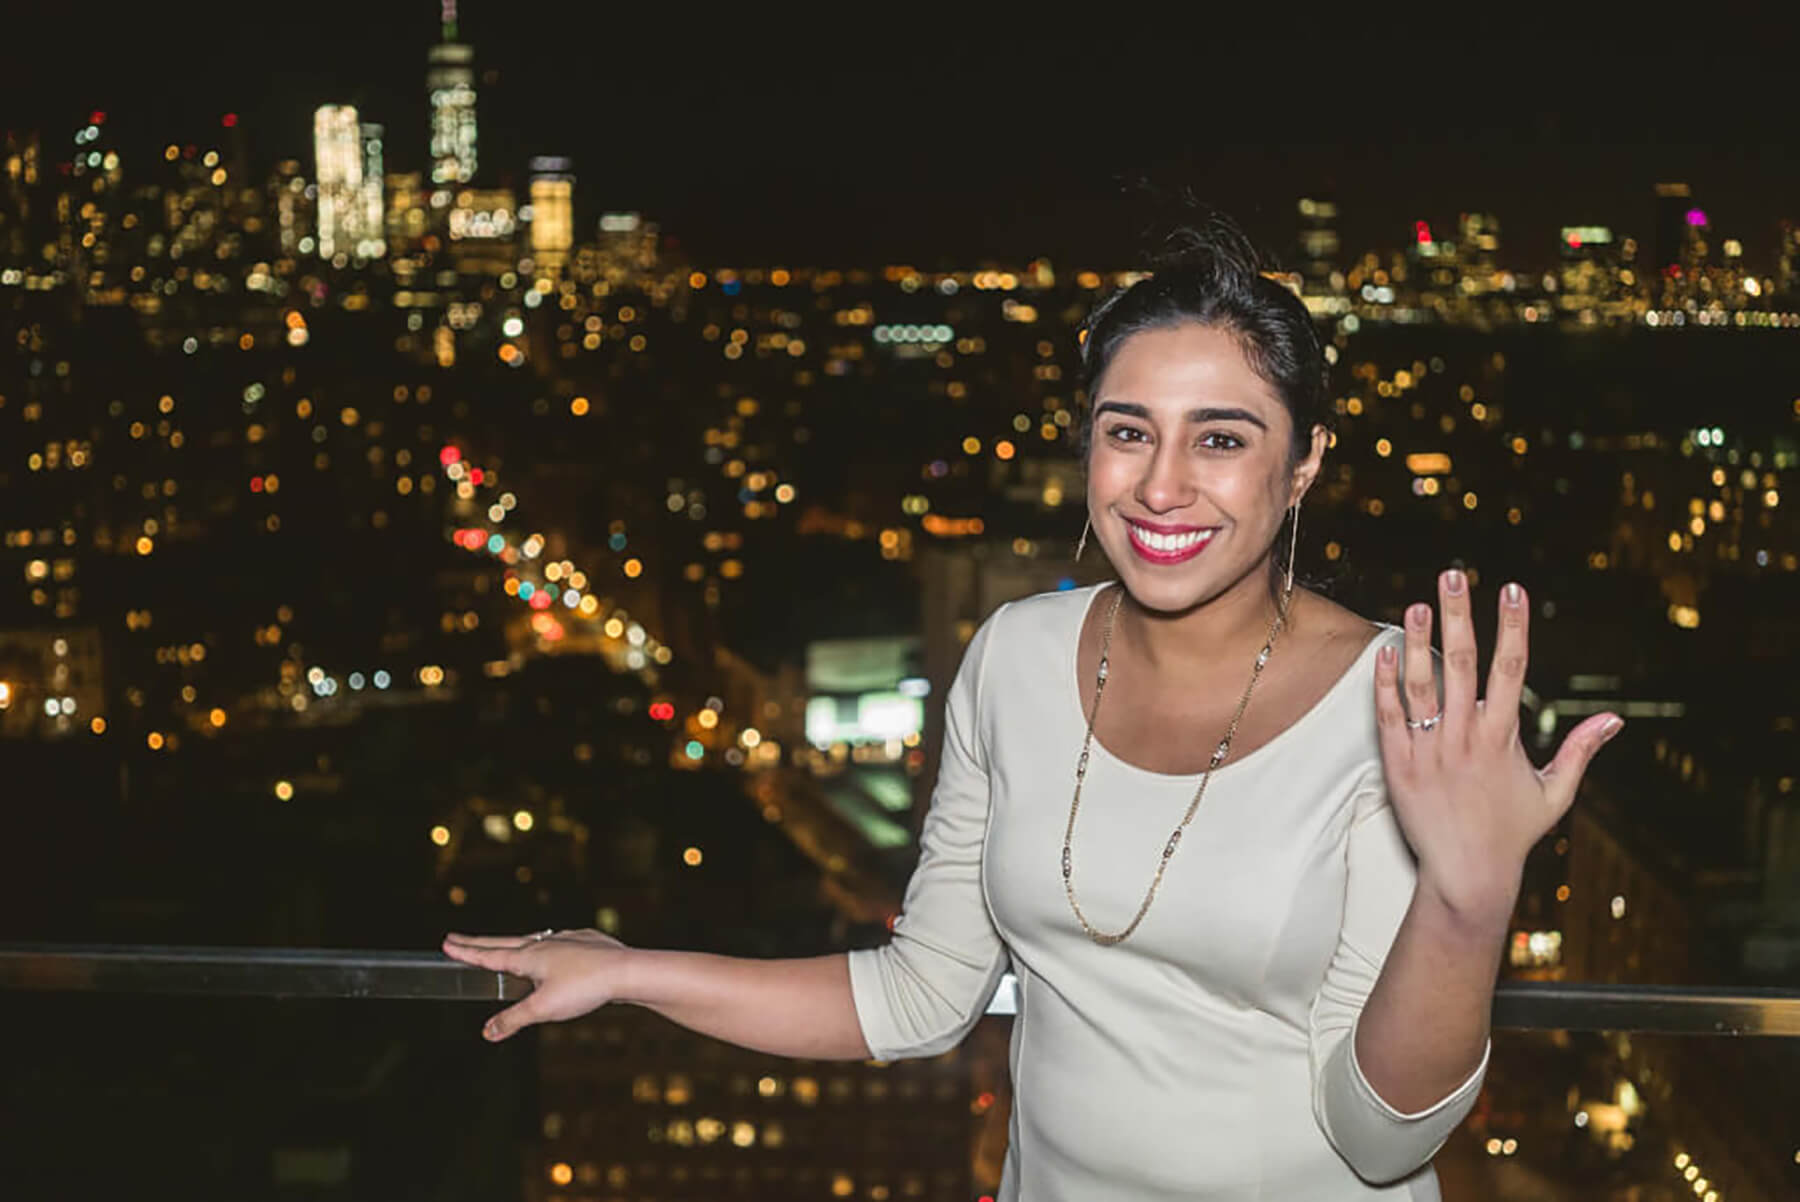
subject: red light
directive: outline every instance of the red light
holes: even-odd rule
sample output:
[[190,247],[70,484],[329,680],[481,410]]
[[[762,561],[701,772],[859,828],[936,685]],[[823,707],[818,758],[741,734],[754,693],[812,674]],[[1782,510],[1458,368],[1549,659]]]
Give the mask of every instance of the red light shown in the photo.
[[259,493],[263,491],[264,485],[264,481],[262,477],[253,477],[250,482],[250,488],[252,492]]
[[106,121],[107,115],[105,111],[99,110],[95,110],[90,113],[90,124],[98,125],[102,124]]
[[1421,244],[1428,244],[1433,241],[1428,223],[1421,220],[1415,222],[1415,234],[1417,242]]
[[221,123],[224,128],[232,128],[236,126],[238,122],[238,115],[234,112],[227,112],[222,116]]
[[666,701],[659,701],[651,704],[649,708],[649,715],[654,721],[664,722],[672,720],[675,712],[673,704]]
[[1568,239],[1568,244],[1571,249],[1579,249],[1583,244],[1581,238],[1577,235],[1571,234]]
[[532,608],[539,610],[547,609],[551,602],[551,595],[546,591],[539,590],[533,593],[529,603]]
[[479,485],[483,483],[484,476],[483,469],[475,468],[470,470],[469,475],[469,480],[472,485]]
[[447,445],[440,451],[440,463],[445,466],[458,462],[461,458],[461,451],[453,445]]

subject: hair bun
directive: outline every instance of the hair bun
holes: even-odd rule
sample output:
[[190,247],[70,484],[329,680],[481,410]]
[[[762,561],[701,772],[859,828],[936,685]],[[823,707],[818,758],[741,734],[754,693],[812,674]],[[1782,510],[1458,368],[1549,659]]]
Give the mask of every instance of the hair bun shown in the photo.
[[1271,268],[1271,261],[1232,219],[1209,209],[1195,221],[1168,228],[1146,258],[1153,273],[1199,276],[1230,288],[1251,288],[1262,274]]

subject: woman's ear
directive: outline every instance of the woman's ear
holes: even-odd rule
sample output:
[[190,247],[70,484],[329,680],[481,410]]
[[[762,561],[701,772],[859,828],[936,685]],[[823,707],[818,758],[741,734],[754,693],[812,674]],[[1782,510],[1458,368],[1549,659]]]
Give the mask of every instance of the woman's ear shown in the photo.
[[1298,505],[1322,469],[1323,457],[1331,441],[1331,433],[1321,424],[1313,427],[1309,453],[1293,468],[1289,505]]

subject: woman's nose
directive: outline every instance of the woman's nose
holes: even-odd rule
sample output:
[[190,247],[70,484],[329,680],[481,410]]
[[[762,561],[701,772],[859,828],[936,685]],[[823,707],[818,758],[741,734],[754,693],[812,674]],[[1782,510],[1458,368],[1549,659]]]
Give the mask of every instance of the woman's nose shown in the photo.
[[1168,512],[1181,508],[1193,500],[1194,492],[1182,469],[1178,456],[1165,445],[1150,460],[1136,490],[1138,499],[1144,506],[1154,512]]

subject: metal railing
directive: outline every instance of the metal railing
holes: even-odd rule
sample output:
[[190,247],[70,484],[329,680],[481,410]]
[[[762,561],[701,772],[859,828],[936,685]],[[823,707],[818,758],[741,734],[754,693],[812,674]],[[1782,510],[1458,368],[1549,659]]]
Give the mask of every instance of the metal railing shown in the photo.
[[[530,992],[526,980],[465,965],[434,951],[377,951],[133,945],[0,944],[0,990],[170,994],[265,997],[477,1001],[513,1000]],[[1502,982],[1496,992],[1492,1023],[1500,1029],[1613,1031],[1677,1035],[1800,1036],[1800,990],[1568,983]],[[988,1014],[1009,1015],[1017,1012],[1013,978],[1006,976],[988,1006]]]

